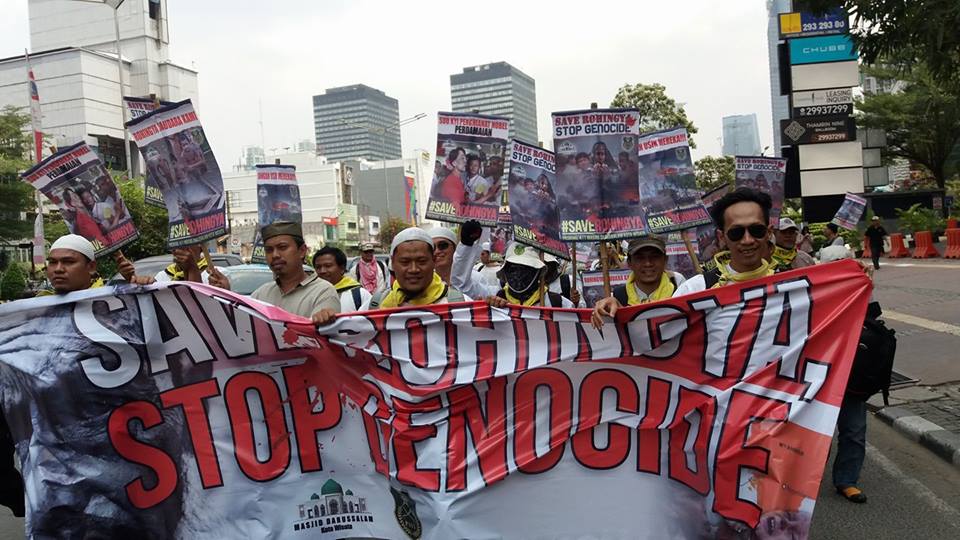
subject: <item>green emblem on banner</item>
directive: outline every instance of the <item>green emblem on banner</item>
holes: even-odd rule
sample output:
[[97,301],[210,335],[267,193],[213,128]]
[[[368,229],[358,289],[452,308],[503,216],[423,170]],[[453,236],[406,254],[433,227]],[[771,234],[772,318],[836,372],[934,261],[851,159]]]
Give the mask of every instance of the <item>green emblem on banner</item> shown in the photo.
[[395,508],[394,513],[398,524],[408,536],[412,540],[418,540],[422,534],[422,525],[416,511],[416,507],[415,503],[406,492],[401,492],[391,487],[390,490],[395,502]]

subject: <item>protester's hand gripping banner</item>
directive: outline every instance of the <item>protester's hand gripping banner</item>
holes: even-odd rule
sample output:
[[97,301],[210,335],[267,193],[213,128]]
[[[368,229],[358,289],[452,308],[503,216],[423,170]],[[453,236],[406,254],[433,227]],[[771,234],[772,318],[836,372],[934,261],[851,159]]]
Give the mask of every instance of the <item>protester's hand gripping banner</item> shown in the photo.
[[857,225],[861,218],[866,207],[866,199],[858,195],[851,193],[846,193],[844,201],[831,222],[839,226],[849,230],[857,230]]
[[556,182],[554,154],[544,149],[513,139],[511,148],[508,198],[514,238],[517,242],[528,245],[561,258],[570,259],[569,249],[565,243],[560,240],[560,227],[554,188]]
[[252,263],[266,263],[263,243],[260,232],[262,228],[275,222],[291,222],[302,223],[302,211],[299,188],[297,182],[295,165],[257,165],[257,189],[258,221],[251,258]]
[[561,228],[560,235],[564,241],[602,241],[640,236],[647,232],[639,195],[636,144],[639,133],[639,111],[632,109],[593,109],[552,113],[554,150],[556,155],[556,194]]
[[[130,120],[139,118],[161,107],[168,107],[177,103],[145,98],[123,96],[124,105],[127,111],[128,122]],[[149,205],[161,208],[166,208],[163,199],[163,195],[153,171],[148,168],[146,172],[145,185],[145,202]]]
[[770,214],[770,226],[778,227],[784,199],[784,181],[786,169],[787,159],[783,158],[747,156],[735,156],[735,188],[745,187],[769,194],[773,202]]
[[226,200],[221,173],[202,127],[189,99],[168,107],[162,107],[128,122],[127,127],[135,141],[146,163],[148,179],[155,179],[167,211],[170,226],[167,243],[170,248],[197,244],[226,234],[228,230],[226,222]]
[[500,117],[463,113],[439,112],[438,117],[438,130],[436,159],[429,200],[425,217],[441,221],[462,223],[471,220],[478,220],[483,226],[497,226],[505,169],[505,158],[510,120]]
[[589,323],[590,312],[463,303],[369,312],[342,317],[318,331],[309,320],[213,287],[182,283],[97,289],[0,305],[0,399],[20,457],[27,489],[27,537],[248,538],[473,538],[510,537],[751,538],[770,522],[788,523],[793,537],[805,539],[872,285],[855,261],[841,261],[622,310],[598,332]]
[[637,147],[639,167],[639,185],[648,227],[655,233],[671,232],[711,223],[711,218],[701,199],[702,194],[696,186],[696,176],[691,156],[686,128],[679,127],[645,134],[641,136]]
[[60,150],[22,174],[22,178],[57,205],[70,233],[81,235],[92,243],[97,257],[116,251],[139,238],[139,233],[116,185],[97,154],[83,141]]

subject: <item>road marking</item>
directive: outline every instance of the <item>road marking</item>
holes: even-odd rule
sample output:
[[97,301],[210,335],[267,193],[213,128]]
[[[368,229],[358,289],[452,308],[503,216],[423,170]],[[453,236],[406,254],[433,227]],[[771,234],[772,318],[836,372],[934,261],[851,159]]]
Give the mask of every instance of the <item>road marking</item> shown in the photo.
[[920,498],[929,503],[931,507],[948,516],[956,523],[960,525],[960,511],[945,501],[919,481],[903,471],[891,460],[884,455],[872,444],[866,442],[866,455],[888,474],[910,489]]
[[883,317],[930,330],[949,334],[960,337],[960,326],[957,326],[939,321],[936,321],[890,310],[883,310]]
[[924,264],[916,263],[886,263],[881,266],[881,269],[883,266],[900,267],[911,267],[934,268],[947,268],[960,269],[960,264],[930,264],[922,263]]

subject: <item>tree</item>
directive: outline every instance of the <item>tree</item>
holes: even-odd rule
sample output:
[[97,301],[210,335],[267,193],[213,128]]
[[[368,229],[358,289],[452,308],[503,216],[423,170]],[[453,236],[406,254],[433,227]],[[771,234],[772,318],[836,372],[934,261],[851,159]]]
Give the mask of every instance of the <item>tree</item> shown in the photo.
[[640,112],[640,127],[641,133],[645,132],[682,126],[686,127],[689,137],[690,148],[697,148],[692,137],[699,131],[688,118],[682,104],[677,104],[675,100],[667,95],[665,86],[656,83],[648,85],[639,83],[633,85],[627,84],[620,88],[611,103],[611,107],[620,108],[637,108]]
[[13,241],[32,236],[33,221],[29,219],[21,219],[21,213],[35,211],[34,188],[20,179],[19,174],[30,166],[30,162],[27,158],[32,138],[23,130],[30,120],[29,114],[23,114],[20,107],[6,106],[0,110],[0,240]]
[[858,126],[881,129],[886,132],[888,149],[886,155],[905,158],[921,165],[928,169],[935,179],[938,187],[942,190],[955,167],[951,154],[960,141],[960,87],[945,84],[936,79],[925,65],[917,64],[906,70],[890,67],[872,66],[864,71],[880,79],[897,79],[905,83],[902,91],[888,94],[869,94],[856,103]]
[[395,236],[404,229],[411,227],[411,225],[406,221],[397,217],[389,217],[386,222],[387,223],[381,225],[379,237],[382,246],[386,247],[390,246]]
[[710,191],[724,184],[728,185],[732,189],[735,183],[735,159],[731,156],[723,156],[719,157],[705,156],[694,163],[696,176],[697,188],[704,192]]
[[[840,4],[854,18],[851,35],[865,63],[876,64],[882,59],[894,56],[904,59],[904,67],[917,62],[927,64],[932,77],[944,83],[960,84],[960,32],[956,31],[960,19],[960,2],[953,0],[845,0]],[[835,0],[805,0],[794,5],[796,9],[820,13],[830,10],[839,3]]]
[[0,299],[7,300],[16,300],[20,298],[26,288],[26,276],[18,263],[10,264],[0,280]]

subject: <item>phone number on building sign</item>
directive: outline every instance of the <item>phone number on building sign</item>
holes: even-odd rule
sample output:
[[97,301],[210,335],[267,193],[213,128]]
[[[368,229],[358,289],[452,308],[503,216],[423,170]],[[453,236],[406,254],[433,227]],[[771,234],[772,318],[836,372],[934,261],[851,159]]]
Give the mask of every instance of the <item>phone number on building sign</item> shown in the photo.
[[851,113],[852,105],[848,103],[842,104],[822,105],[801,107],[797,108],[797,116],[803,117],[831,115],[848,115]]

